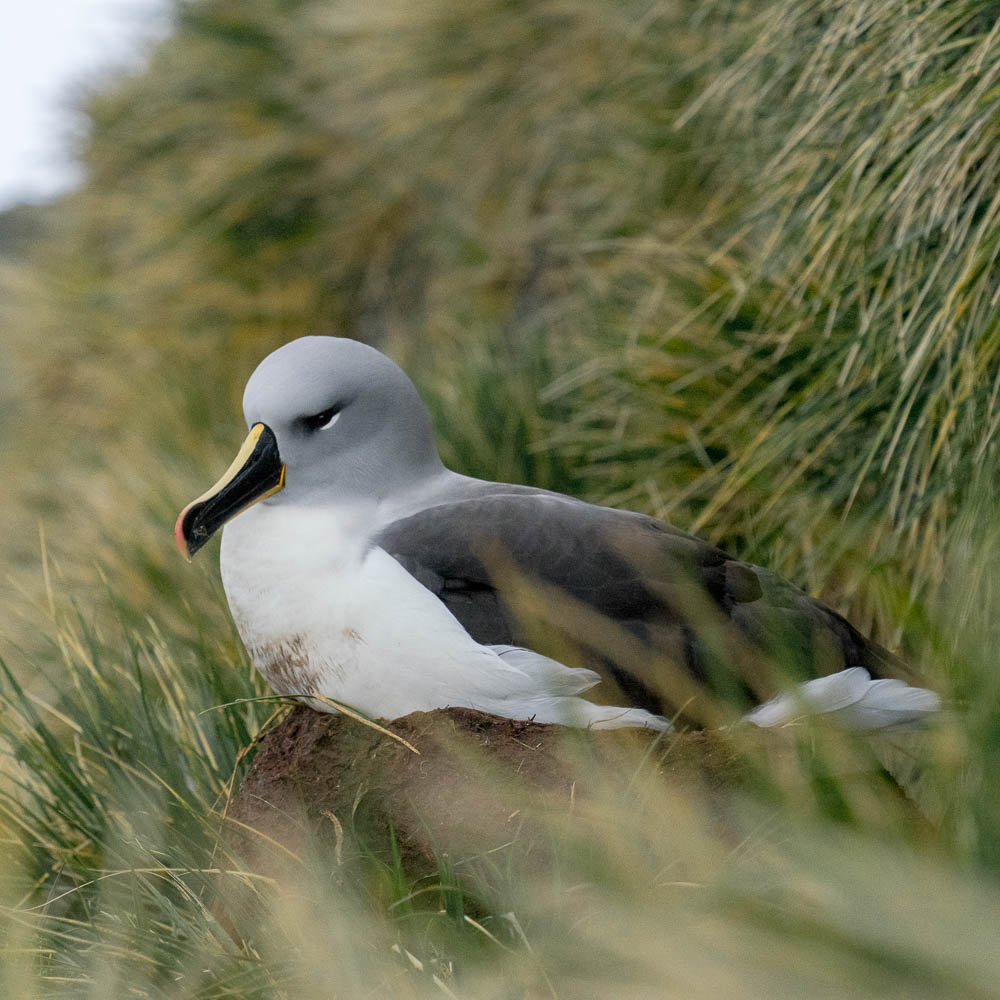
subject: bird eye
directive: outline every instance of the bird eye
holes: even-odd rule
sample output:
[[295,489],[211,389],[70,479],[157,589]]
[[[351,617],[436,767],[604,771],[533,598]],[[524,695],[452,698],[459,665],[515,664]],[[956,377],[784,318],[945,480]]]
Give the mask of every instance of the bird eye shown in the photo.
[[342,408],[340,405],[335,405],[321,412],[311,416],[301,418],[300,422],[306,431],[311,433],[328,428],[334,424]]

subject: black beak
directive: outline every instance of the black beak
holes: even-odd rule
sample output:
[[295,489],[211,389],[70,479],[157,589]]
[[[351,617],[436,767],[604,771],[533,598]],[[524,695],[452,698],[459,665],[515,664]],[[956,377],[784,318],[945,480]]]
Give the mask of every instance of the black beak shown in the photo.
[[175,526],[175,542],[182,555],[189,559],[228,521],[257,502],[276,493],[284,486],[285,468],[281,460],[275,435],[267,425],[258,422],[251,429],[239,452],[227,471],[211,489],[187,505],[178,516]]

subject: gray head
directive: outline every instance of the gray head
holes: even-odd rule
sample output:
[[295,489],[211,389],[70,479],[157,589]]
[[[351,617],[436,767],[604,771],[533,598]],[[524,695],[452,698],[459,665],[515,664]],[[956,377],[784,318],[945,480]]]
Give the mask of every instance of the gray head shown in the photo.
[[320,502],[344,495],[380,499],[438,472],[442,467],[425,407],[410,379],[392,360],[373,348],[350,339],[310,335],[288,343],[265,358],[250,377],[242,400],[247,427],[261,422],[273,431],[287,473],[281,498],[291,502]]
[[312,336],[293,341],[264,358],[249,380],[244,393],[244,414],[250,433],[232,466],[213,487],[182,510],[175,526],[175,541],[185,556],[193,555],[226,521],[260,499],[274,503],[325,504],[343,500],[379,501],[388,497],[401,497],[443,469],[423,402],[405,373],[383,354],[359,342],[340,338]]

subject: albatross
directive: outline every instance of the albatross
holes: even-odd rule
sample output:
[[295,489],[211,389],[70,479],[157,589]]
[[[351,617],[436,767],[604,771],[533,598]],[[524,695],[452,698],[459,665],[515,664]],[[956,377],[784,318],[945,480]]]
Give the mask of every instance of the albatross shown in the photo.
[[460,706],[511,718],[581,727],[666,729],[679,714],[697,721],[725,719],[713,707],[722,701],[757,726],[777,726],[809,712],[861,729],[916,722],[939,708],[935,693],[906,683],[906,665],[826,606],[775,575],[648,515],[596,505],[540,488],[478,480],[447,469],[439,456],[426,407],[406,373],[380,351],[352,339],[312,336],[291,341],[265,358],[249,378],[242,402],[249,434],[233,462],[216,484],[182,510],[175,524],[175,544],[189,559],[221,528],[220,568],[228,605],[251,660],[273,689],[329,712],[342,705],[373,718],[393,719],[417,711]]

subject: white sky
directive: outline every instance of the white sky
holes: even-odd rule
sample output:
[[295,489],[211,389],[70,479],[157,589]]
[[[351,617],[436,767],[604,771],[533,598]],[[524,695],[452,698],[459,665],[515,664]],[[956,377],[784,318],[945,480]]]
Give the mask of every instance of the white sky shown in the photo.
[[0,0],[0,209],[18,199],[42,199],[72,186],[79,177],[72,156],[73,137],[81,126],[72,108],[81,84],[109,69],[136,64],[144,51],[144,41],[164,31],[170,0]]

